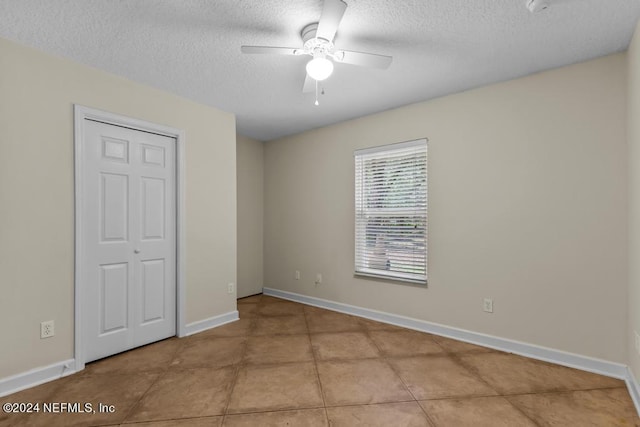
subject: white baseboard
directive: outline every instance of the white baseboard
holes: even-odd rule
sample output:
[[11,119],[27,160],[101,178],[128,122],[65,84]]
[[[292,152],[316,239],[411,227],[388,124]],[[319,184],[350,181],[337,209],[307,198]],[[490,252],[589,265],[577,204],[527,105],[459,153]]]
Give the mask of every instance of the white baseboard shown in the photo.
[[[77,372],[75,359],[68,359],[45,367],[37,368],[5,378],[0,379],[0,397],[4,396],[54,380]],[[185,336],[191,335],[235,321],[239,319],[238,311],[234,311],[224,314],[188,324],[185,327]]]
[[564,366],[624,380],[637,411],[640,416],[640,385],[628,366],[621,364],[522,342],[461,329],[426,321],[393,314],[290,292],[264,287],[264,294],[352,315],[402,327],[458,340],[515,354]]
[[626,365],[540,346],[461,329],[426,321],[318,298],[265,287],[263,291],[264,294],[356,316],[458,340],[515,354],[564,366],[624,380],[637,411],[640,415],[640,386],[632,372]]
[[637,411],[640,415],[640,386],[637,381],[635,376],[630,368],[627,368],[627,375],[625,379],[626,384]]
[[65,361],[59,362],[45,367],[37,368],[18,374],[8,377],[0,379],[0,397],[4,396],[54,380],[58,379],[76,372],[74,368],[75,364],[75,359],[70,359]]
[[185,327],[185,336],[192,335],[213,328],[232,322],[239,320],[239,314],[237,310],[235,310],[230,312],[199,321],[188,324]]
[[[264,294],[377,321],[446,337],[561,365],[624,380],[638,413],[640,414],[640,386],[632,372],[627,366],[620,364],[512,340],[479,333],[379,311],[265,287],[263,291]],[[71,359],[0,379],[0,398],[74,373],[75,359]],[[184,328],[187,336],[239,320],[238,311],[233,311],[189,324]]]
[[628,379],[628,369],[626,365],[571,353],[513,340],[461,329],[426,321],[346,304],[270,288],[263,288],[264,294],[365,318],[406,328],[442,336],[531,358],[624,380]]

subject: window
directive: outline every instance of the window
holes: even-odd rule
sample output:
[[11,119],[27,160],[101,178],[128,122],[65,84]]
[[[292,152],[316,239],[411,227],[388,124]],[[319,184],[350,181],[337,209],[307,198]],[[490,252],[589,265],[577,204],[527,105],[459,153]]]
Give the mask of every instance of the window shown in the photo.
[[413,141],[359,150],[355,152],[355,274],[380,277],[417,283],[426,284],[427,276],[427,139]]

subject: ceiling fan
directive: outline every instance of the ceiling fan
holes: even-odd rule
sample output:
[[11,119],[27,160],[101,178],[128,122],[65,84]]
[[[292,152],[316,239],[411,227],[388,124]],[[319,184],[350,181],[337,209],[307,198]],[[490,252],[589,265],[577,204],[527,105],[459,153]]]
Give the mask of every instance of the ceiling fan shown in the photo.
[[324,0],[324,5],[319,22],[306,25],[301,32],[303,48],[296,48],[261,46],[241,46],[241,52],[250,54],[308,55],[314,57],[306,65],[307,74],[303,88],[303,92],[311,92],[316,89],[316,105],[318,105],[317,98],[317,82],[324,80],[330,76],[333,71],[334,66],[332,61],[359,66],[387,69],[393,60],[390,56],[336,49],[333,42],[337,30],[347,7],[346,3],[341,0]]

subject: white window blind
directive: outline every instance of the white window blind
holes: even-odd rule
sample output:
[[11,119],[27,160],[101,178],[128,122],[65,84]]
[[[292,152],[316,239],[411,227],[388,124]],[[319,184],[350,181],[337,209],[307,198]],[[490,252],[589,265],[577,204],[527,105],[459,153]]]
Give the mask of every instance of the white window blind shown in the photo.
[[426,139],[359,150],[355,151],[355,274],[376,276],[427,284],[427,143]]

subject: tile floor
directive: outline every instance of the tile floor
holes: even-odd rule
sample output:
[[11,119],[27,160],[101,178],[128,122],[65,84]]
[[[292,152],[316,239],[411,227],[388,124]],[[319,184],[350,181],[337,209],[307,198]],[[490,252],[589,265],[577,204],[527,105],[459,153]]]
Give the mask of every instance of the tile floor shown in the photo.
[[95,410],[99,403],[114,405],[114,413],[16,415],[0,413],[0,426],[51,426],[120,425],[180,427],[223,426],[534,426],[640,426],[640,422],[623,381],[545,363],[456,341],[265,296],[260,295],[239,300],[240,321],[185,338],[173,338],[89,364],[83,372],[2,398],[0,402],[90,402]]

